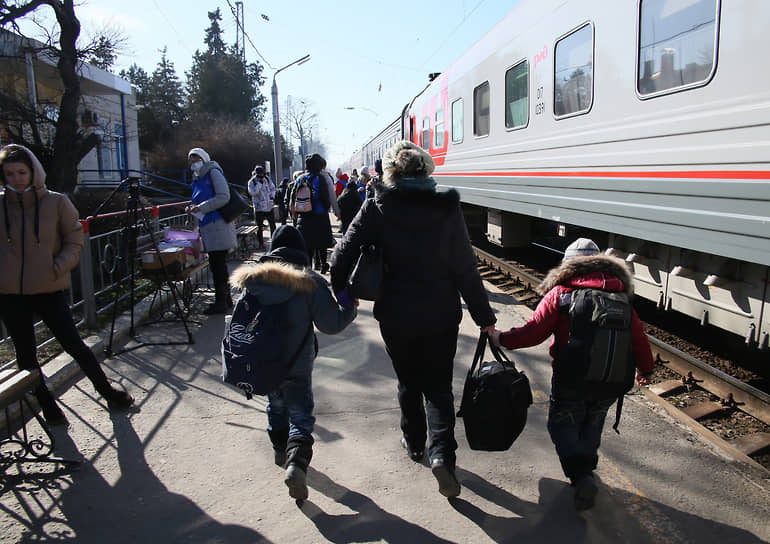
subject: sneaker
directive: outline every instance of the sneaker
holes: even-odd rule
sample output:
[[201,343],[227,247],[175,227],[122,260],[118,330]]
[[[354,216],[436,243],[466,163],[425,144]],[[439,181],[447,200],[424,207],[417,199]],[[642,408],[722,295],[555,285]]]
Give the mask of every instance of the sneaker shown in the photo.
[[453,470],[447,465],[443,459],[439,458],[436,458],[431,461],[431,469],[434,476],[439,484],[439,492],[444,496],[448,498],[453,498],[460,495],[461,488]]
[[407,450],[408,456],[415,462],[421,462],[425,454],[424,449],[419,450],[415,450],[410,447],[405,437],[401,436],[401,444],[403,448]]
[[302,501],[308,498],[308,489],[306,483],[306,472],[295,464],[290,464],[286,471],[285,482],[286,485],[289,489],[289,496],[298,501]]
[[576,510],[580,511],[589,509],[593,507],[598,490],[592,474],[586,474],[576,480],[575,485],[575,491],[574,502]]
[[128,409],[134,404],[135,400],[128,392],[114,388],[107,398],[108,407],[110,411],[122,411]]

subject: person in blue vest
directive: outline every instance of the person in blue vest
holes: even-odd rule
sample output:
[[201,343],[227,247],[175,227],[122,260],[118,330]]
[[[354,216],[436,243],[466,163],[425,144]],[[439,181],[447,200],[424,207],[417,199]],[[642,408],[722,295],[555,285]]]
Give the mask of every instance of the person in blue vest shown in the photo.
[[226,313],[233,305],[228,282],[228,271],[226,261],[227,253],[238,245],[234,223],[229,223],[224,220],[218,210],[227,204],[230,198],[229,186],[221,167],[217,162],[211,160],[209,154],[201,148],[193,148],[188,153],[188,163],[193,174],[192,187],[192,203],[185,210],[199,218],[199,229],[204,249],[209,255],[209,262],[215,290],[215,301],[202,312],[207,315]]

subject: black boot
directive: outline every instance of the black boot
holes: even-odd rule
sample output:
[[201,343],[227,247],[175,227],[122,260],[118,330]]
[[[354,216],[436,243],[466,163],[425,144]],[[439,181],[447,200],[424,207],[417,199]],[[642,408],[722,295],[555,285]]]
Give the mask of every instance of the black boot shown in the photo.
[[203,314],[207,315],[226,314],[229,308],[227,302],[230,293],[227,284],[223,285],[215,285],[215,301],[206,308],[203,312]]
[[288,465],[285,478],[285,483],[289,489],[289,496],[298,501],[304,501],[308,496],[308,491],[306,483],[306,475],[308,466],[312,456],[312,444],[302,439],[293,439],[289,440],[287,449],[288,457]]
[[267,431],[273,447],[274,453],[274,461],[277,466],[285,467],[288,458],[287,447],[289,432],[289,428],[274,430],[269,430]]
[[50,392],[45,384],[41,384],[34,392],[39,404],[45,420],[48,425],[66,425],[68,422],[65,415],[57,404],[53,396]]

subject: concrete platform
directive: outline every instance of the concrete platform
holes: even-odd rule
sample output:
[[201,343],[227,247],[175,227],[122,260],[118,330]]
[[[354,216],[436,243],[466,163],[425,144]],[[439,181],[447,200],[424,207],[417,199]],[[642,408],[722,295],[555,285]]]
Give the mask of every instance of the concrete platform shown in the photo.
[[[105,361],[109,377],[125,386],[138,399],[135,411],[111,416],[86,379],[64,387],[60,399],[71,425],[56,431],[58,455],[83,458],[80,470],[26,467],[22,478],[13,467],[6,473],[16,486],[0,497],[0,542],[59,541],[84,543],[317,543],[328,542],[451,543],[554,542],[591,543],[770,542],[770,481],[767,473],[730,459],[637,392],[626,399],[619,436],[606,426],[599,467],[600,489],[595,509],[576,514],[572,502],[572,489],[566,483],[545,426],[550,368],[546,344],[514,353],[518,365],[530,375],[535,395],[527,427],[510,451],[499,453],[473,452],[468,448],[461,419],[457,424],[460,497],[450,501],[442,497],[428,467],[411,461],[401,447],[395,377],[368,302],[361,302],[358,318],[340,335],[319,335],[320,352],[314,374],[317,425],[315,454],[308,477],[310,496],[301,507],[289,498],[281,470],[273,464],[262,397],[250,401],[221,383],[219,354],[223,317],[198,316],[202,325],[194,327],[195,344],[183,346],[146,346]],[[457,404],[476,343],[478,330],[466,314],[461,329],[454,383]],[[522,325],[530,311],[497,292],[490,294],[501,326]],[[140,331],[148,339],[166,337],[172,330],[148,327]]]

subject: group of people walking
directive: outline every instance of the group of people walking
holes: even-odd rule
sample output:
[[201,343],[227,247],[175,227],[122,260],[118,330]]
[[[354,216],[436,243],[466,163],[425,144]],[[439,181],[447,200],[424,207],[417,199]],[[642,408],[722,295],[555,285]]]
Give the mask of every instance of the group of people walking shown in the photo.
[[[336,183],[325,170],[326,163],[318,154],[306,157],[306,169],[276,187],[261,167],[256,167],[248,184],[258,225],[267,220],[272,237],[269,249],[258,233],[264,253],[255,264],[241,266],[229,277],[225,257],[236,244],[234,224],[225,222],[217,210],[227,202],[230,193],[220,167],[202,148],[192,148],[187,156],[193,173],[191,213],[198,214],[200,231],[215,282],[215,301],[203,313],[225,313],[233,306],[229,284],[258,297],[262,304],[287,303],[287,337],[298,359],[279,387],[267,395],[268,435],[273,447],[275,464],[285,468],[285,482],[293,499],[307,498],[306,473],[313,454],[314,406],[311,376],[318,347],[312,327],[330,335],[342,331],[356,317],[358,303],[346,283],[363,246],[374,244],[382,253],[385,266],[381,293],[372,310],[396,375],[402,446],[410,460],[429,465],[441,494],[452,499],[462,492],[456,473],[455,409],[452,382],[463,300],[474,323],[499,346],[512,349],[538,344],[552,335],[551,356],[567,343],[571,332],[559,304],[559,295],[584,287],[631,293],[631,278],[623,265],[602,254],[594,242],[582,238],[567,248],[562,264],[551,271],[541,286],[544,297],[526,326],[503,331],[495,327],[497,321],[479,274],[456,190],[438,191],[432,175],[435,165],[429,154],[409,141],[400,141],[377,164],[378,176],[370,184],[366,167],[348,177],[338,169]],[[126,408],[134,401],[128,393],[111,387],[91,352],[81,346],[63,292],[83,241],[76,210],[65,196],[46,190],[40,162],[22,146],[6,146],[0,153],[0,179],[5,189],[0,210],[6,235],[0,238],[0,261],[7,272],[0,283],[0,313],[13,339],[20,367],[36,368],[32,313],[39,313],[113,408]],[[593,398],[569,387],[555,366],[547,427],[565,474],[575,488],[575,506],[580,509],[592,507],[597,488],[593,478],[605,416],[614,399]],[[633,314],[633,351],[639,385],[645,383],[654,363],[638,317]],[[36,392],[47,421],[62,420],[50,393],[43,386]],[[330,211],[340,218],[344,235],[335,246],[329,215]],[[276,227],[273,209],[277,200],[284,204]],[[329,263],[325,253],[333,246]],[[330,282],[320,275],[330,272]]]

